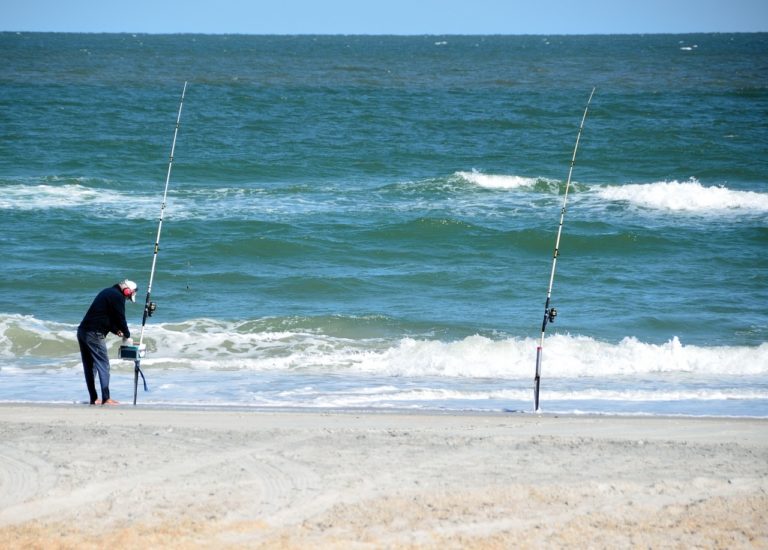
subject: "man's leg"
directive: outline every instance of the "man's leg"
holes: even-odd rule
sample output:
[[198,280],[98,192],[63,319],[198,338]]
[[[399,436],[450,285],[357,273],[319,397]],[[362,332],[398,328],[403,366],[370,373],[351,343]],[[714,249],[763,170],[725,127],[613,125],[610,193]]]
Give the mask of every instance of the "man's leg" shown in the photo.
[[88,340],[89,347],[93,360],[93,364],[98,374],[101,388],[102,404],[107,403],[110,399],[109,383],[110,379],[110,366],[105,336],[98,333],[88,333]]
[[90,347],[87,341],[87,334],[78,333],[78,342],[80,349],[83,366],[85,380],[89,396],[90,404],[95,404],[98,399],[98,395],[95,388],[94,369],[94,359],[91,353]]

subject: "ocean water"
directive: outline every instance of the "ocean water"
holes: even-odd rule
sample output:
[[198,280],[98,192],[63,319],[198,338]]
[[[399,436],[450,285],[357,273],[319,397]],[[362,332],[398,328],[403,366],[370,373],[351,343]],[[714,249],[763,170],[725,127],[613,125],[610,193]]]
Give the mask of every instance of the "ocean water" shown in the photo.
[[[187,82],[151,298],[159,305],[143,332],[148,352],[142,363],[150,391],[139,391],[139,405],[531,411],[535,359],[565,184],[581,117],[591,90],[595,88],[573,171],[552,297],[560,315],[547,328],[543,349],[541,403],[543,412],[768,417],[768,34],[588,36],[254,36],[0,33],[0,402],[81,402],[87,397],[74,333],[95,293],[125,277],[139,282],[139,303],[127,305],[128,322],[138,336],[181,91]],[[123,402],[133,399],[133,363],[116,359],[118,339],[112,336],[112,395]]]

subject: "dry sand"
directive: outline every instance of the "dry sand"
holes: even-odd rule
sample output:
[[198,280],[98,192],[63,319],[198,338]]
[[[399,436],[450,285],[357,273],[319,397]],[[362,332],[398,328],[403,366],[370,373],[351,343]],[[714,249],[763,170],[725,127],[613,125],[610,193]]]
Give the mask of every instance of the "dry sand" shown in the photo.
[[360,412],[284,412],[158,409],[140,407],[36,406],[1,405],[0,410],[0,548],[521,548],[768,548],[768,420],[569,416],[521,414],[424,414]]

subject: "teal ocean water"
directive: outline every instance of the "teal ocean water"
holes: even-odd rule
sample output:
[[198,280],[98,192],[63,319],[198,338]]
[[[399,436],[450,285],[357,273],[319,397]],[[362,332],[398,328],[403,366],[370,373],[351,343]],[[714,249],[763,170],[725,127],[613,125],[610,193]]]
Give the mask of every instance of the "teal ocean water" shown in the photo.
[[[559,318],[547,327],[542,366],[542,411],[768,417],[768,34],[588,36],[254,36],[0,33],[0,402],[74,402],[87,398],[74,330],[97,291],[127,276],[146,291],[180,96],[187,81],[152,295],[159,307],[144,331],[149,350],[142,364],[151,391],[138,394],[141,405],[272,407],[348,407],[531,411],[536,352],[565,184],[577,132],[590,90],[595,89],[574,168],[552,297]],[[113,360],[112,396],[129,402],[133,389],[133,362]],[[127,305],[128,321],[137,334],[143,305]]]

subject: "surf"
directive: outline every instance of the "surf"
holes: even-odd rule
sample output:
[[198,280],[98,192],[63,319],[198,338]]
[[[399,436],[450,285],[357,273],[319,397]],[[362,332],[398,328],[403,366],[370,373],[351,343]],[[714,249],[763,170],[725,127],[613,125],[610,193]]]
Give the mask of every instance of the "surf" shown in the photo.
[[[149,369],[218,370],[314,372],[341,375],[354,373],[392,377],[423,377],[520,379],[529,376],[532,338],[495,334],[476,334],[455,338],[435,338],[429,327],[383,316],[359,317],[311,317],[295,316],[232,321],[205,318],[169,323],[156,323],[146,338],[147,354],[141,363]],[[661,376],[668,374],[758,376],[768,374],[768,343],[752,346],[707,346],[686,344],[679,336],[660,343],[646,342],[630,335],[613,342],[587,336],[556,333],[548,336],[548,376],[570,379],[586,377]],[[0,370],[19,372],[35,368],[58,369],[80,368],[75,333],[76,325],[15,314],[0,314]],[[112,342],[111,354],[117,355],[117,342]],[[125,368],[126,364],[117,362],[116,369]]]

